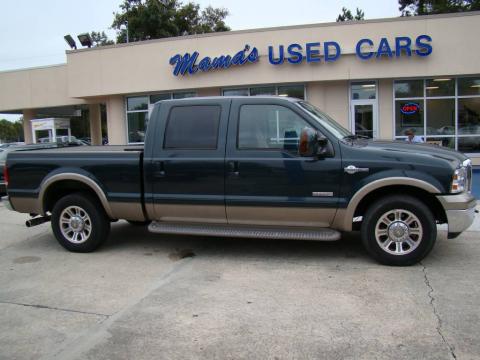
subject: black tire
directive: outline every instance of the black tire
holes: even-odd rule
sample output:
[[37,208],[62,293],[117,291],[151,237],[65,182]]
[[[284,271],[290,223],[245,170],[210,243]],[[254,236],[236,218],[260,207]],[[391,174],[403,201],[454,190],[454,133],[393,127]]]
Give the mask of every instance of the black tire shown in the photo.
[[150,221],[135,221],[127,220],[128,223],[133,226],[137,226],[139,227],[143,226],[147,226],[152,222]]
[[[61,198],[55,205],[52,212],[51,223],[53,232],[58,242],[66,249],[73,252],[78,252],[82,253],[91,252],[97,249],[108,237],[110,230],[110,221],[102,206],[96,198],[86,193],[75,193]],[[83,242],[74,242],[64,235],[64,234],[70,225],[66,225],[62,232],[60,220],[63,213],[64,218],[69,214],[64,214],[69,208],[74,210],[81,209],[88,217],[89,221],[84,223],[89,224],[90,231],[82,235],[88,235]],[[72,232],[67,233],[67,236],[74,233]]]
[[[407,195],[395,195],[381,198],[372,204],[364,215],[361,230],[362,241],[366,249],[372,257],[382,264],[397,266],[406,266],[415,264],[421,261],[432,249],[436,241],[437,235],[436,221],[430,209],[421,201]],[[388,242],[394,240],[395,232],[392,223],[386,227],[387,220],[393,220],[401,231],[395,234],[399,236],[398,241],[391,243]],[[417,219],[408,225],[408,231],[404,231],[408,220],[415,218]],[[407,234],[405,241],[402,241],[402,233]],[[398,209],[404,212],[390,213],[389,212]],[[405,219],[406,221],[395,221],[398,218]],[[378,240],[376,235],[377,223],[378,223]],[[380,220],[388,217],[386,221]],[[398,254],[393,254],[390,252],[398,252]],[[414,217],[409,217],[412,213]],[[385,231],[386,235],[382,235]]]

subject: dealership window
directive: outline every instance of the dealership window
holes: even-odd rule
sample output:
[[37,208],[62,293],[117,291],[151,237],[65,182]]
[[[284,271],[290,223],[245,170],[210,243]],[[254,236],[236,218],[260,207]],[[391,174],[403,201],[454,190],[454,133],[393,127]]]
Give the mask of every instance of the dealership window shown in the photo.
[[132,144],[137,143],[143,143],[145,138],[145,134],[148,122],[148,117],[155,103],[162,100],[187,98],[196,96],[196,92],[177,92],[173,93],[169,92],[170,93],[163,93],[139,96],[126,97],[126,112],[128,135],[128,143]]
[[395,110],[395,139],[406,139],[405,132],[411,129],[426,142],[433,144],[458,150],[465,153],[480,153],[480,78],[476,77],[450,78],[445,77],[441,78],[404,80],[398,80],[394,82]]
[[270,95],[287,96],[301,99],[305,100],[305,86],[301,84],[297,84],[293,85],[281,85],[277,86],[273,85],[267,86],[245,87],[237,88],[232,88],[224,89],[222,93],[225,96],[247,96]]

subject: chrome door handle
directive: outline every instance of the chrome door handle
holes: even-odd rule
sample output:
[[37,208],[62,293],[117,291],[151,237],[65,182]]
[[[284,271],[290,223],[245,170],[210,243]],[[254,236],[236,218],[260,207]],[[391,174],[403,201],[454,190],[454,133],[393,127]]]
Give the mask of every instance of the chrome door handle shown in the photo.
[[368,172],[369,170],[369,168],[357,168],[357,167],[353,165],[350,165],[344,168],[344,172],[348,174],[354,174],[358,172]]

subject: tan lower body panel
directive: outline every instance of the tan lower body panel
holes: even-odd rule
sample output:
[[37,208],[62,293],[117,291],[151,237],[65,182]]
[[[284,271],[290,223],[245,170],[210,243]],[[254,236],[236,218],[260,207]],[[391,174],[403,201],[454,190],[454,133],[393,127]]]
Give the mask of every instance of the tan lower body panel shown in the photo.
[[146,220],[143,214],[142,207],[140,203],[116,202],[111,202],[110,205],[113,217],[116,219],[124,219],[134,221],[144,221]]
[[292,226],[313,227],[329,227],[335,216],[336,208],[303,208],[281,207],[267,207],[245,206],[229,206],[227,209],[228,224],[241,224],[264,225]]
[[218,223],[216,224],[226,223],[225,209],[225,205],[201,205],[179,204],[156,204],[154,205],[155,220],[166,222],[182,222],[205,223]]
[[44,211],[43,210],[39,204],[39,202],[37,198],[17,197],[9,197],[11,205],[12,205],[15,210],[16,211],[22,213],[31,213],[40,214]]

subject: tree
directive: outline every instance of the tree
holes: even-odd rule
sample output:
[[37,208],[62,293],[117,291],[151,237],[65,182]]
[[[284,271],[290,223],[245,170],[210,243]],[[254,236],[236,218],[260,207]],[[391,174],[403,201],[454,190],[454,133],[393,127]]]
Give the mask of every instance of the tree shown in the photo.
[[130,41],[137,41],[194,34],[227,31],[231,29],[225,24],[224,20],[229,14],[227,9],[221,8],[214,8],[209,6],[202,11],[197,3],[191,2],[184,4],[177,0],[124,0],[120,7],[120,12],[114,14],[114,20],[112,24],[112,28],[117,30],[117,43],[126,43],[127,27]]
[[342,13],[337,16],[336,22],[354,21],[363,20],[364,20],[364,12],[358,8],[356,8],[356,12],[355,16],[353,16],[351,10],[348,9],[344,7],[342,7]]
[[98,32],[92,31],[90,34],[91,37],[93,42],[93,46],[95,47],[99,46],[112,45],[116,43],[112,40],[108,39],[108,37],[104,31]]
[[3,119],[0,122],[0,142],[18,142],[23,141],[24,137],[23,136],[23,131],[22,120],[17,121],[15,122],[11,122],[7,120]]
[[400,16],[409,16],[424,15],[448,13],[464,12],[480,10],[480,0],[399,0],[399,9],[403,15]]

